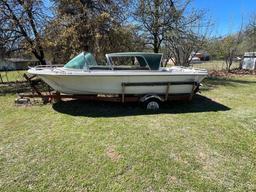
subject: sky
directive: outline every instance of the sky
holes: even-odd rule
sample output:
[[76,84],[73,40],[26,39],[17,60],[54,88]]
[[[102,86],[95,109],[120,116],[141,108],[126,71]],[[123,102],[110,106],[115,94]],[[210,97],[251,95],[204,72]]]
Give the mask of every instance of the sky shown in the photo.
[[[192,3],[192,7],[205,10],[207,12],[207,16],[213,21],[214,25],[213,30],[212,28],[211,36],[224,36],[228,34],[237,32],[241,28],[242,22],[245,26],[248,22],[250,17],[254,13],[256,16],[256,0],[193,0]],[[51,1],[49,0],[43,0],[46,6],[49,7],[51,6]]]
[[213,21],[215,23],[214,26],[212,33],[213,36],[223,36],[228,34],[238,32],[241,27],[242,23],[244,25],[248,23],[250,18],[254,12],[255,16],[256,14],[256,0],[194,0],[193,3],[193,7],[206,10],[208,15]]

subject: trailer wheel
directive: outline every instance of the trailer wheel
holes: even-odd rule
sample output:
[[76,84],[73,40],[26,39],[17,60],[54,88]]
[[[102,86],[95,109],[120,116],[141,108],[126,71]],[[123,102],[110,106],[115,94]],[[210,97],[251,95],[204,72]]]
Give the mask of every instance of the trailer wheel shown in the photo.
[[162,102],[160,100],[153,98],[155,99],[149,99],[144,102],[144,105],[147,110],[159,110],[160,106],[160,102]]

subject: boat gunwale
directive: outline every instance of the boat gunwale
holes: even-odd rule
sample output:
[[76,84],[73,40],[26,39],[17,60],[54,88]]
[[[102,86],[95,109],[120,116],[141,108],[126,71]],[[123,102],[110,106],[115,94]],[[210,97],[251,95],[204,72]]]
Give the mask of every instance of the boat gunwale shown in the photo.
[[[187,73],[175,73],[168,71],[150,71],[149,73],[145,73],[139,72],[137,74],[135,73],[129,73],[117,74],[112,71],[111,72],[113,73],[96,73],[89,71],[82,72],[68,73],[54,72],[42,73],[34,71],[29,71],[29,73],[30,73],[41,76],[103,76],[101,77],[108,76],[118,76],[122,77],[125,76],[192,76],[190,75],[197,76],[208,76],[208,72]],[[128,71],[123,71],[126,72]]]

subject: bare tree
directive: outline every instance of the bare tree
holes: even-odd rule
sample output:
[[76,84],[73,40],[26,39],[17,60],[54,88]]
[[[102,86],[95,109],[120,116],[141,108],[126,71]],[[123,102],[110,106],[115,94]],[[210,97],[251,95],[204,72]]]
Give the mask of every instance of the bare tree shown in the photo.
[[165,42],[165,46],[167,50],[168,56],[168,58],[170,58],[174,64],[174,65],[189,66],[193,56],[192,53],[196,53],[202,48],[204,43],[205,43],[206,35],[199,35],[192,32],[188,32],[184,31],[185,32],[176,33],[173,31],[171,31],[175,34],[170,34],[170,35]]
[[184,0],[186,1],[180,0],[139,0],[136,6],[136,10],[134,14],[135,21],[140,25],[143,32],[144,37],[147,41],[147,45],[148,44],[153,46],[153,51],[157,53],[160,49],[163,41],[165,40],[167,30],[171,29],[174,22],[179,16],[180,12],[182,12],[186,7],[189,4],[190,0]]
[[219,45],[225,61],[226,65],[226,70],[230,71],[231,67],[233,63],[234,58],[238,51],[239,45],[243,40],[244,34],[243,25],[242,23],[240,29],[236,34],[227,36],[222,39]]
[[225,57],[226,68],[229,72],[231,68],[231,66],[232,66],[235,55],[236,54],[238,49],[238,45],[242,42],[242,31],[240,31],[237,35],[232,38],[231,42],[229,42],[226,52]]
[[190,61],[189,60],[192,51],[197,52],[202,45],[205,39],[210,26],[210,22],[205,18],[206,13],[200,10],[195,10],[191,9],[191,0],[153,0],[155,1],[147,0],[140,0],[135,13],[135,19],[142,27],[143,34],[148,44],[153,45],[153,52],[159,52],[160,48],[164,46],[165,49],[169,58],[173,58],[173,62],[178,65],[188,65]]
[[184,8],[183,11],[179,13],[179,17],[176,18],[172,27],[167,29],[165,40],[165,48],[167,49],[168,57],[171,58],[172,62],[176,65],[189,66],[192,58],[192,52],[196,53],[202,48],[209,33],[212,25],[211,21],[207,18],[205,12],[201,10],[190,11],[190,13],[186,13]]
[[252,15],[248,25],[246,26],[246,30],[245,32],[247,37],[247,41],[249,41],[247,45],[250,50],[252,50],[256,49],[256,14]]
[[46,16],[43,12],[43,0],[2,0],[0,3],[0,27],[1,31],[5,34],[2,40],[5,42],[5,46],[8,45],[10,50],[13,51],[23,49],[32,53],[42,64],[46,64],[44,51],[42,39],[43,33],[42,35],[44,25],[46,21]]

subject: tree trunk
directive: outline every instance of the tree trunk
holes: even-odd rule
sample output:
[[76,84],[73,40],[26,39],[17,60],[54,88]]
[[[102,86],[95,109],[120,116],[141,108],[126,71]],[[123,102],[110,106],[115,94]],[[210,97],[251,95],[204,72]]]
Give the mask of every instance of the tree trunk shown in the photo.
[[46,65],[46,60],[45,62],[44,53],[43,55],[37,54],[39,53],[35,50],[32,51],[32,52],[37,59],[38,59],[41,64],[42,65]]
[[226,59],[226,69],[229,73],[230,71],[230,69],[233,63],[233,62],[232,58],[234,57],[228,56]]
[[153,48],[154,53],[158,53],[159,51],[158,41],[157,40],[155,41],[154,39],[154,43]]
[[38,58],[37,58],[40,62],[42,65],[46,65],[47,64],[44,58],[40,57]]

